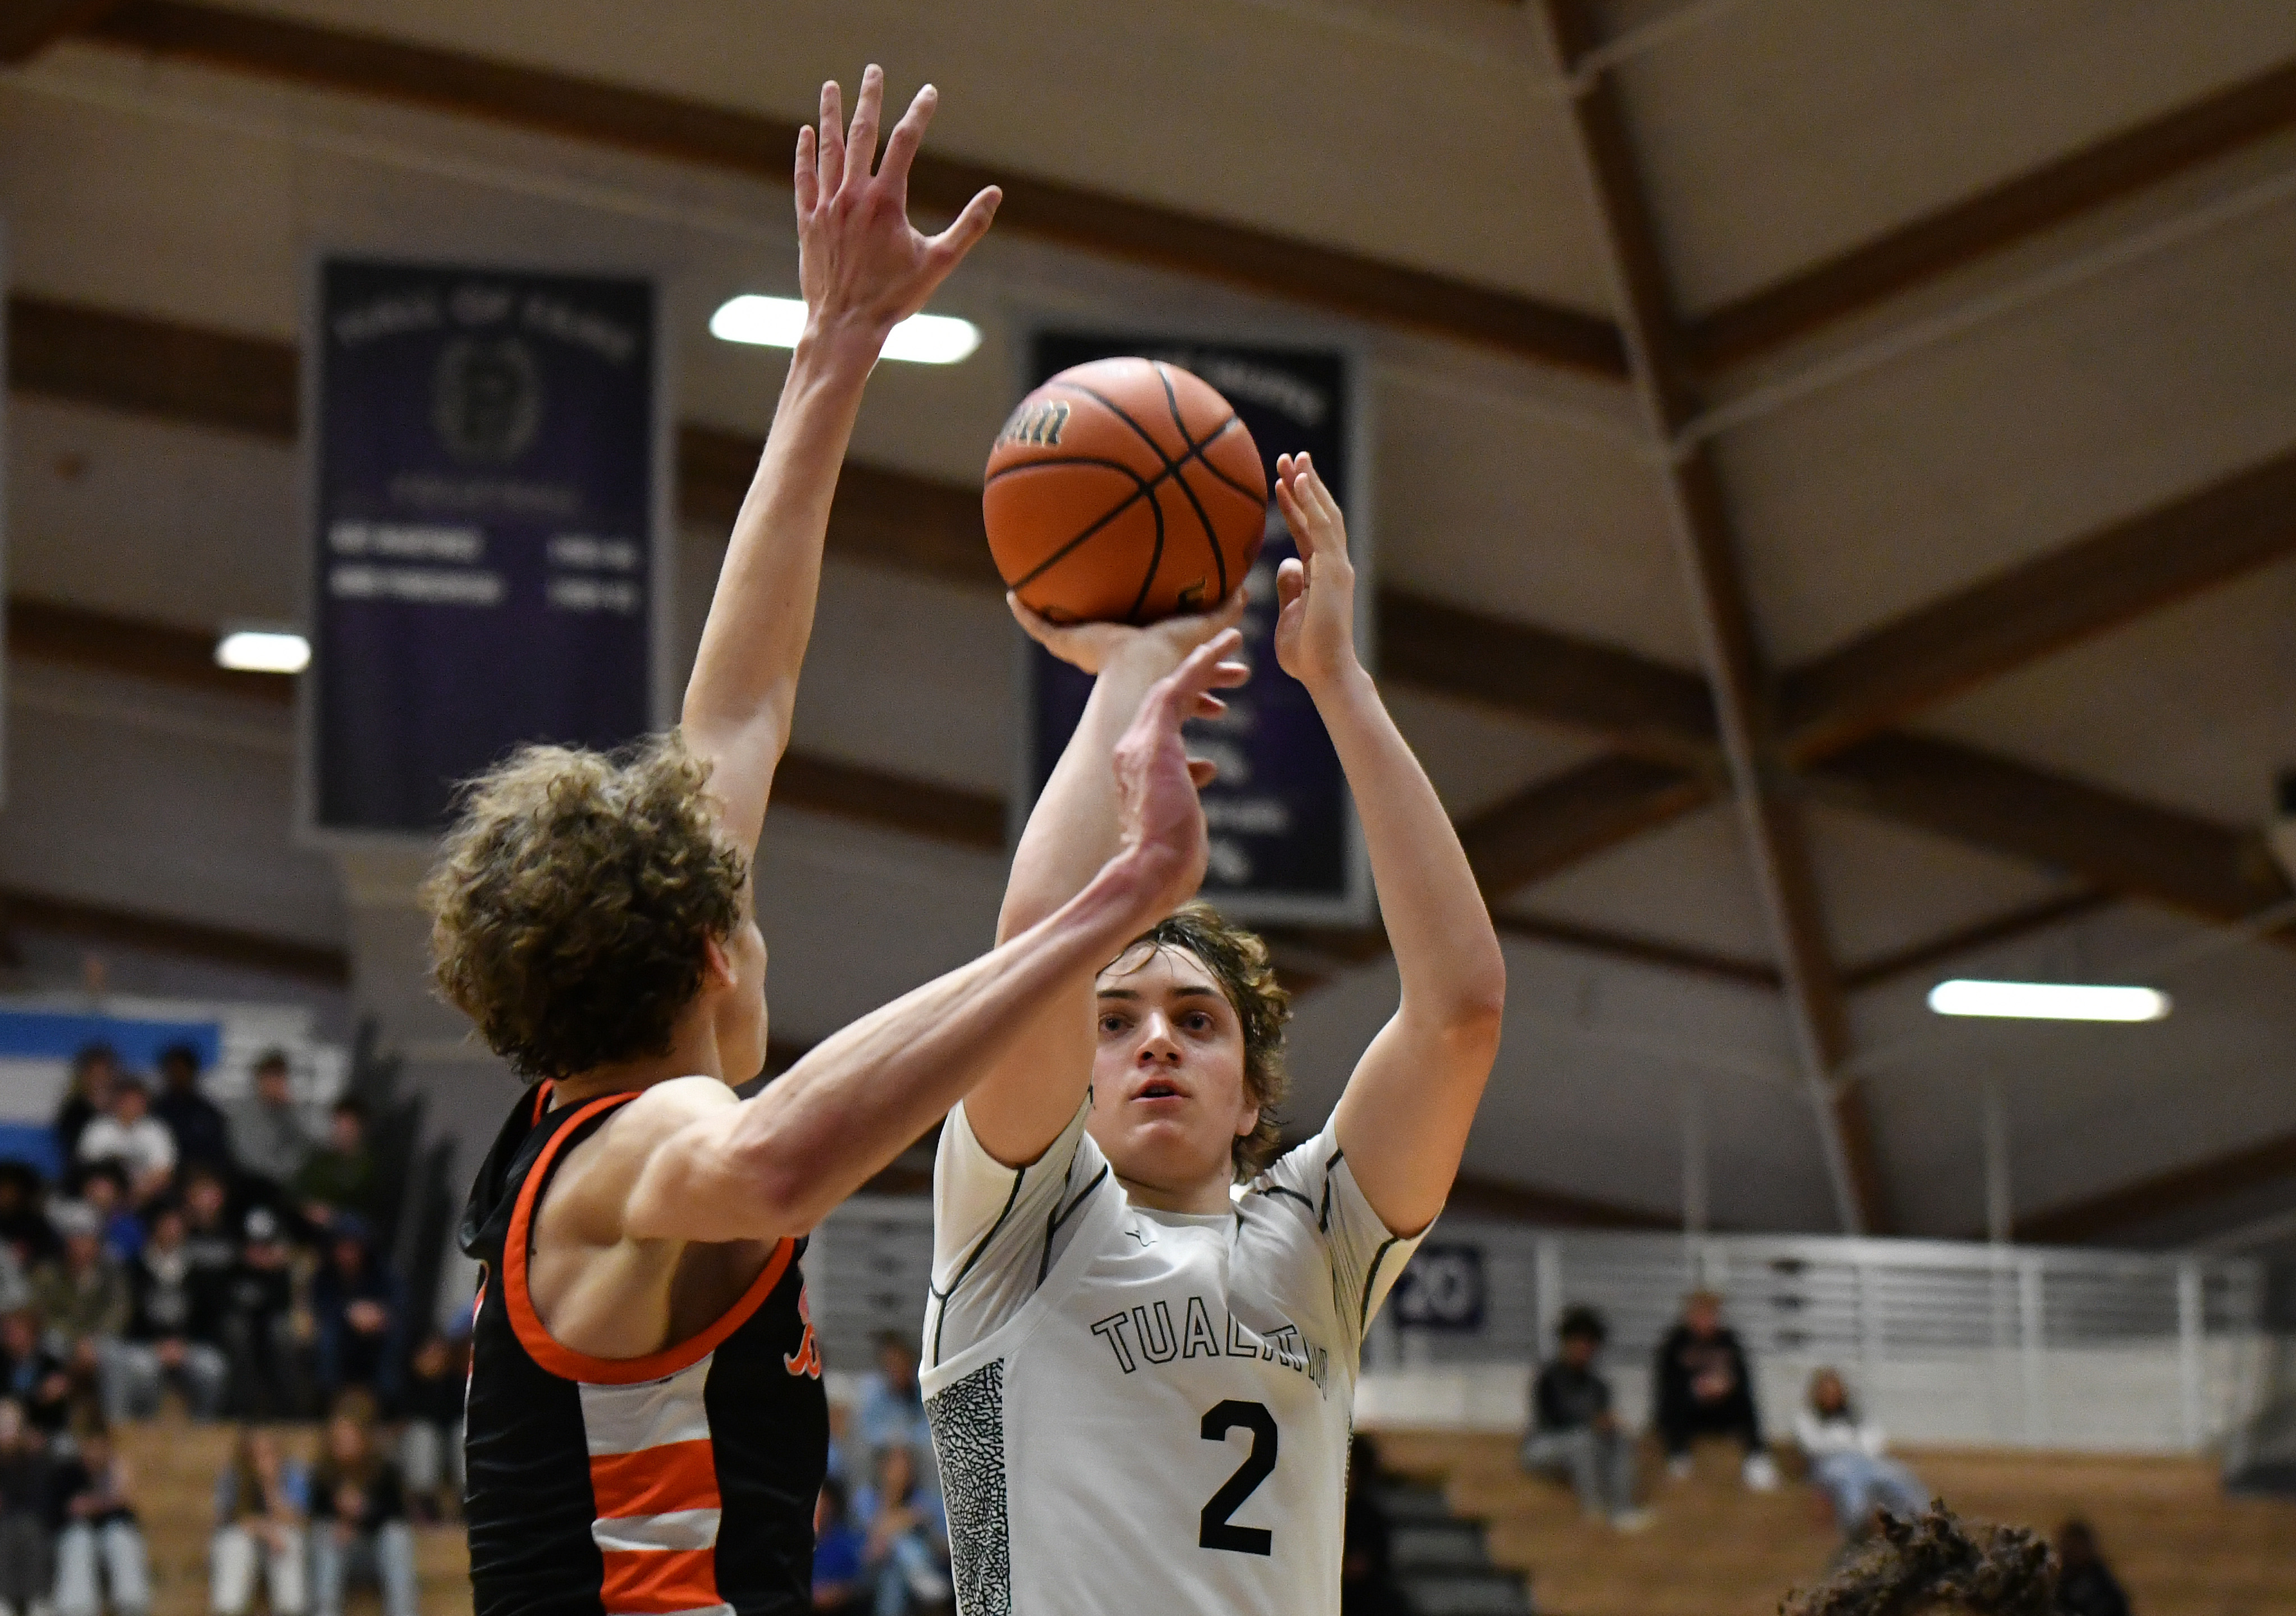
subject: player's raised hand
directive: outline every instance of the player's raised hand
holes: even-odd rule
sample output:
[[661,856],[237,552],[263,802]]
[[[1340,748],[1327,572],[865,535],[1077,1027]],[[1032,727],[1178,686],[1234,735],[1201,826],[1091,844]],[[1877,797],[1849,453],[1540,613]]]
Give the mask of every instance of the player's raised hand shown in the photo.
[[1301,556],[1283,562],[1277,576],[1279,611],[1274,641],[1279,667],[1313,691],[1354,670],[1355,575],[1348,553],[1344,521],[1339,506],[1313,466],[1309,455],[1278,456],[1276,488],[1279,506]]
[[906,213],[908,171],[938,101],[935,86],[923,86],[887,140],[881,162],[876,151],[883,94],[883,71],[873,63],[865,69],[849,130],[843,123],[840,87],[833,80],[823,85],[818,127],[800,131],[793,170],[800,244],[800,283],[811,322],[820,328],[858,326],[882,333],[919,309],[987,230],[1002,194],[994,185],[974,195],[955,221],[938,235],[927,236],[912,226]]
[[1232,659],[1242,644],[1241,635],[1232,628],[1219,631],[1192,652],[1179,666],[1152,686],[1132,723],[1113,750],[1122,857],[1134,861],[1148,874],[1141,902],[1144,923],[1158,919],[1191,896],[1201,883],[1208,858],[1208,835],[1197,789],[1213,777],[1213,765],[1186,757],[1180,734],[1181,723],[1218,701],[1211,691],[1243,683],[1248,669]]
[[1201,644],[1240,623],[1246,603],[1243,589],[1238,588],[1219,606],[1208,612],[1179,615],[1142,627],[1099,620],[1059,625],[1030,608],[1014,593],[1007,591],[1008,607],[1029,636],[1057,658],[1095,677],[1122,658],[1137,657],[1155,666],[1152,677],[1161,677]]

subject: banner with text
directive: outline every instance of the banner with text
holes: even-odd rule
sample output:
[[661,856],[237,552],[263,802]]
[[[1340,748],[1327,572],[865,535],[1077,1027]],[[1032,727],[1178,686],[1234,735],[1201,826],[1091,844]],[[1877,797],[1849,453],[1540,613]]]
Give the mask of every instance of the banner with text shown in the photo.
[[[1270,496],[1263,547],[1246,584],[1250,602],[1243,625],[1252,683],[1228,696],[1230,712],[1217,723],[1195,722],[1189,728],[1190,751],[1219,763],[1218,778],[1202,793],[1212,849],[1202,894],[1234,918],[1257,923],[1361,923],[1369,918],[1371,889],[1351,801],[1336,753],[1305,688],[1278,669],[1274,652],[1276,569],[1297,551]],[[1360,605],[1374,597],[1367,547],[1368,521],[1356,494],[1351,365],[1341,352],[1120,335],[1044,333],[1035,339],[1028,387],[1094,359],[1135,354],[1191,370],[1225,395],[1251,433],[1273,487],[1277,455],[1308,451],[1349,513]],[[1092,679],[1029,644],[1024,802],[1033,804],[1081,717]]]
[[641,735],[652,722],[661,499],[655,291],[647,281],[332,259],[321,265],[312,337],[313,672],[306,681],[308,799],[317,830],[332,833],[432,833],[445,823],[453,785],[530,740],[606,748]]

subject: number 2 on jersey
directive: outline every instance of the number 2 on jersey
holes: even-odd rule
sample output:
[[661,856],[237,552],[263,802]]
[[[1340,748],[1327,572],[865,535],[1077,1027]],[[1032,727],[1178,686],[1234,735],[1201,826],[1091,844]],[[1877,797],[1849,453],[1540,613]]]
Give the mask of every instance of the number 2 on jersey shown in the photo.
[[1230,1431],[1241,1427],[1253,1433],[1252,1446],[1242,1464],[1205,1505],[1201,1513],[1200,1546],[1266,1556],[1272,1554],[1272,1533],[1269,1530],[1240,1527],[1230,1523],[1230,1517],[1273,1472],[1277,1460],[1278,1433],[1273,1415],[1264,1404],[1228,1399],[1203,1415],[1200,1434],[1204,1440],[1223,1442]]

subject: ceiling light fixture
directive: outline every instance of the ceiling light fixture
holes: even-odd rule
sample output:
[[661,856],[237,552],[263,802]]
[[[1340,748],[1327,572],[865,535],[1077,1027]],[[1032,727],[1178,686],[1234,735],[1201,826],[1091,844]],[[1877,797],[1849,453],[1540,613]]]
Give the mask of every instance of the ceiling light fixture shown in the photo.
[[1956,979],[1939,983],[1930,993],[1927,1004],[1935,1013],[1950,1016],[2123,1022],[2160,1021],[2170,1012],[2170,997],[2159,990],[2141,987],[2026,982]]
[[311,655],[308,641],[300,633],[243,629],[226,633],[217,644],[213,657],[219,667],[237,671],[291,675],[300,673],[308,666]]
[[[709,324],[712,335],[731,342],[794,349],[806,326],[807,308],[801,299],[742,293],[727,300],[713,315]],[[972,322],[954,316],[918,314],[895,325],[883,348],[882,357],[892,360],[936,365],[955,364],[968,357],[980,346],[980,331]]]

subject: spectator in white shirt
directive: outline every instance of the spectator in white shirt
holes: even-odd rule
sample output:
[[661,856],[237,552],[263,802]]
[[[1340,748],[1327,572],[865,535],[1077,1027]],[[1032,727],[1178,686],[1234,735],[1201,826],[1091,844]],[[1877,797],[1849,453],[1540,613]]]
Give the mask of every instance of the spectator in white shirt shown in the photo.
[[139,1206],[166,1187],[176,1163],[176,1144],[167,1125],[150,1114],[150,1092],[141,1079],[125,1074],[115,1083],[109,1112],[92,1120],[80,1136],[77,1157],[85,1165],[110,1160],[119,1161],[128,1177],[132,1198]]
[[1879,1426],[1859,1419],[1840,1374],[1832,1368],[1820,1368],[1810,1380],[1807,1407],[1795,1420],[1798,1442],[1808,1460],[1810,1479],[1829,1499],[1837,1523],[1848,1538],[1863,1538],[1871,1528],[1877,1506],[1908,1518],[1921,1514],[1931,1502],[1926,1489],[1906,1464],[1885,1456],[1886,1440]]

